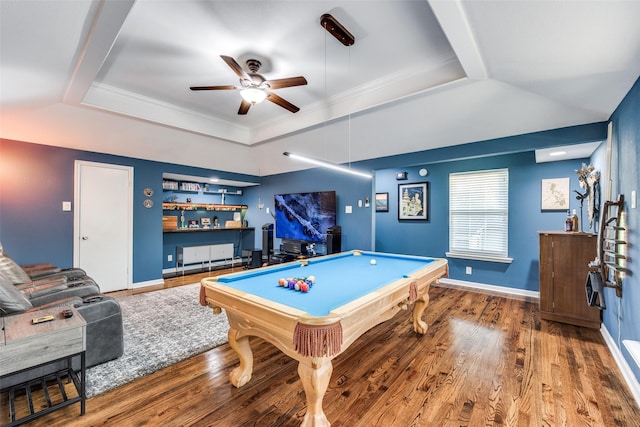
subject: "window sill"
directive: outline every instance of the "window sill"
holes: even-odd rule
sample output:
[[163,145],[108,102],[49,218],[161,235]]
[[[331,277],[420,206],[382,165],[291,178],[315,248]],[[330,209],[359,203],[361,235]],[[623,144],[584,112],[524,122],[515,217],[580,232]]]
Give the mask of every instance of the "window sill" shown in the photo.
[[468,259],[473,260],[485,261],[503,263],[507,263],[509,264],[513,262],[513,259],[508,257],[490,256],[486,256],[478,254],[473,254],[450,252],[446,252],[445,255],[450,258]]

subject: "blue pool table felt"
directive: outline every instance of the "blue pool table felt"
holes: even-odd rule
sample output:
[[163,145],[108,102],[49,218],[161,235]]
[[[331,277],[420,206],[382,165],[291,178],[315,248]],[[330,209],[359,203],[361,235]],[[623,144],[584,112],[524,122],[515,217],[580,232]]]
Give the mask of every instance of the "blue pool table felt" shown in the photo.
[[[308,260],[308,266],[302,266],[300,262],[219,277],[219,283],[250,294],[304,311],[313,316],[326,316],[334,309],[365,295],[421,269],[433,262],[433,258],[366,252],[358,255],[349,252],[331,256]],[[278,285],[279,278],[299,278],[315,276],[316,282],[307,293],[288,289]],[[376,265],[371,265],[371,259],[376,259]]]

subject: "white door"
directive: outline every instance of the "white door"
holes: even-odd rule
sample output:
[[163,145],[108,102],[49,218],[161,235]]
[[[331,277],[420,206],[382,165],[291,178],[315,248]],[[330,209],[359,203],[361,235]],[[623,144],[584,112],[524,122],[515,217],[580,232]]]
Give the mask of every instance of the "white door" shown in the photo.
[[76,209],[74,219],[74,265],[83,269],[96,281],[102,292],[107,292],[128,289],[132,281],[132,194],[133,168],[122,166],[81,161],[75,161],[75,203]]

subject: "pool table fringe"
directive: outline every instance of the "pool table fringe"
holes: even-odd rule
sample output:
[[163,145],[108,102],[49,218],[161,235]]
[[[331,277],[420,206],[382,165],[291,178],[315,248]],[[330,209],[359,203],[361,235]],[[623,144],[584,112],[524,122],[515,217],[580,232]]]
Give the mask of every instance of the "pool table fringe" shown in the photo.
[[340,353],[343,339],[343,332],[341,323],[337,322],[329,325],[310,325],[297,322],[295,327],[293,339],[296,351],[303,356],[308,357],[331,357]]
[[415,302],[418,298],[418,286],[416,281],[412,281],[410,284],[409,293],[409,301],[411,302]]

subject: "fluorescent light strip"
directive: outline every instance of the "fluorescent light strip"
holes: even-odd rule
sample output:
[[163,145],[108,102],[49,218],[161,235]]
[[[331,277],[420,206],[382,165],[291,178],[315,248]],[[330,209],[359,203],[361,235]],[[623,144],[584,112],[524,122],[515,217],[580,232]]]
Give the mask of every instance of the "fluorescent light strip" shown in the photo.
[[324,161],[288,152],[284,152],[283,155],[312,164],[318,166],[330,169],[337,171],[354,175],[370,179],[373,177],[370,173],[362,172],[349,168]]

